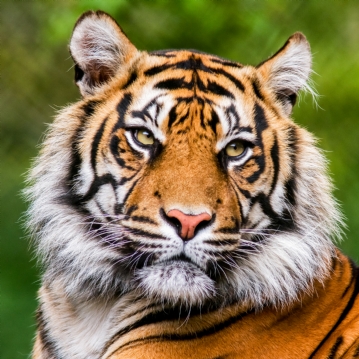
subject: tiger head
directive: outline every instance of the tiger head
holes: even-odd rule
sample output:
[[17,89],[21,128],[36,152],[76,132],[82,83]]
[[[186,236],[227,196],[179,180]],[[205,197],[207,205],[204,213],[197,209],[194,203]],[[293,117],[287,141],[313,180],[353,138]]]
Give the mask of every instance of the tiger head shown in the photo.
[[302,89],[313,92],[307,82],[312,68],[309,43],[301,33],[294,34],[276,54],[256,67],[243,65],[215,56],[191,50],[145,52],[137,50],[110,16],[99,11],[85,13],[76,23],[70,43],[70,51],[75,63],[75,79],[83,98],[77,103],[62,110],[52,126],[31,175],[32,184],[28,192],[32,204],[29,210],[30,225],[35,233],[38,251],[45,264],[44,283],[60,282],[68,296],[83,298],[113,297],[131,291],[157,302],[191,306],[214,305],[237,301],[256,307],[289,303],[316,280],[323,280],[329,271],[334,249],[331,237],[338,233],[339,213],[331,194],[331,185],[326,175],[325,162],[311,135],[292,121],[290,115],[298,93]]

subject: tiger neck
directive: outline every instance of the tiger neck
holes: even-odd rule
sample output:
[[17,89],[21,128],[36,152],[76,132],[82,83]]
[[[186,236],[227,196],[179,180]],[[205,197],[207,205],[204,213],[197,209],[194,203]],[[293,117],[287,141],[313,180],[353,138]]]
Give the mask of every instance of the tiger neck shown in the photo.
[[223,328],[233,325],[237,327],[236,332],[240,333],[246,327],[243,323],[249,323],[245,330],[259,326],[271,327],[281,321],[295,322],[297,317],[305,321],[306,313],[312,313],[318,306],[322,312],[330,310],[336,302],[340,303],[340,298],[349,286],[353,276],[351,262],[338,251],[338,256],[333,259],[332,267],[330,274],[324,282],[315,281],[311,292],[301,293],[296,301],[284,308],[267,307],[259,309],[243,304],[232,304],[222,308],[193,308],[186,310],[180,307],[176,308],[167,307],[161,304],[154,304],[147,298],[138,298],[134,292],[125,294],[118,298],[109,300],[95,300],[83,302],[76,300],[72,300],[65,296],[63,288],[59,285],[52,283],[51,287],[43,286],[40,292],[41,307],[43,327],[58,345],[62,357],[95,359],[101,356],[104,347],[108,348],[105,357],[119,348],[127,348],[130,343],[141,338],[157,336],[165,339],[169,334],[171,339],[187,337],[190,333],[205,335],[219,331]]

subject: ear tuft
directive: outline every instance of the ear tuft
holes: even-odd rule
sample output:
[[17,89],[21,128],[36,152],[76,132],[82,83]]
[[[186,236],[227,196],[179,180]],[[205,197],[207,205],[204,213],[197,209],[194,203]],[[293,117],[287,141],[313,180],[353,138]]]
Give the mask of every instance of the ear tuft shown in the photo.
[[317,95],[308,82],[311,72],[312,57],[311,56],[310,46],[303,33],[297,32],[291,36],[280,50],[269,59],[257,66],[268,85],[275,93],[277,97],[283,105],[284,111],[289,116],[295,103],[298,92],[302,90],[309,92],[314,96]]
[[115,20],[107,14],[101,11],[90,11],[83,14],[78,20],[75,25],[69,47],[71,55],[75,62],[75,80],[83,96],[94,93],[95,89],[112,78],[121,66],[130,61],[137,51],[134,45],[128,39]]

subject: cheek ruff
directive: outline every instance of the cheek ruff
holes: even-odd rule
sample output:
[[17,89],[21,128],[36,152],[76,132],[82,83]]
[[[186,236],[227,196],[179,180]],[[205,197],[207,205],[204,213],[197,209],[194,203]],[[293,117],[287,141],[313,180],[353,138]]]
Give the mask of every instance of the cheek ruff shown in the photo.
[[[302,33],[295,33],[276,54],[256,67],[246,66],[196,51],[172,50],[149,53],[138,51],[110,16],[100,11],[85,13],[76,23],[70,43],[71,55],[75,62],[77,84],[83,97],[79,102],[62,110],[50,127],[41,151],[30,173],[26,195],[30,203],[27,222],[43,271],[38,318],[38,337],[34,350],[39,358],[60,358],[88,359],[122,357],[127,349],[129,358],[143,341],[150,346],[166,341],[170,352],[178,354],[177,342],[190,357],[230,357],[222,350],[226,336],[215,336],[246,316],[272,312],[278,315],[291,306],[302,305],[301,298],[321,291],[339,264],[333,239],[340,236],[341,216],[332,194],[332,186],[327,174],[326,161],[311,135],[293,122],[289,117],[300,89],[315,94],[308,82],[311,71],[311,55],[309,45]],[[254,350],[250,335],[270,329],[265,317],[261,317],[259,327],[237,327],[238,332],[231,331],[230,350]],[[282,357],[282,348],[291,343],[290,354],[297,346],[284,339],[275,348],[277,357]],[[303,336],[291,332],[297,325],[286,325],[291,338]],[[187,317],[185,325],[177,325],[183,314]],[[203,342],[211,335],[212,346]],[[259,357],[252,351],[247,357]]]

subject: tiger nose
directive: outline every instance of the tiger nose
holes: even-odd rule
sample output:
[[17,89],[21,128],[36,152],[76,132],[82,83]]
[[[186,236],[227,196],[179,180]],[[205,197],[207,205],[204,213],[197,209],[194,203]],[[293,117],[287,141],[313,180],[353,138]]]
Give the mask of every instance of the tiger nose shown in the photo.
[[207,213],[203,213],[196,215],[190,215],[186,214],[179,210],[174,209],[167,212],[167,217],[177,220],[181,226],[179,234],[184,241],[192,239],[194,236],[196,228],[201,224],[206,225],[211,220],[211,216]]

